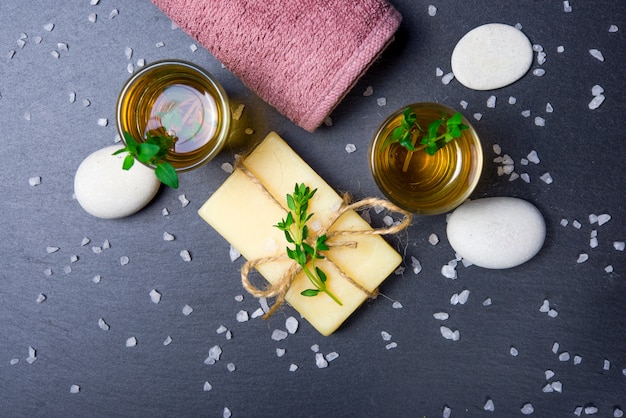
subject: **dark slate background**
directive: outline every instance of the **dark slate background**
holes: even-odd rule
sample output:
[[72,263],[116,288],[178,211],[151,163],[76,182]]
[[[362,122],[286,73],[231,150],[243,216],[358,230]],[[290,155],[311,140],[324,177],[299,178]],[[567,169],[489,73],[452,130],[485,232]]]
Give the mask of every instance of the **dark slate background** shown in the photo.
[[[391,0],[405,18],[395,40],[332,114],[333,125],[307,134],[256,97],[204,49],[190,50],[193,41],[147,0],[102,0],[93,7],[89,1],[3,0],[0,6],[0,124],[3,133],[0,229],[0,404],[1,416],[222,416],[226,407],[234,417],[269,416],[441,416],[448,407],[452,416],[520,416],[523,404],[532,403],[535,417],[561,417],[598,410],[596,416],[613,416],[615,408],[626,409],[626,254],[613,248],[613,242],[626,240],[624,199],[626,2],[569,0],[573,10],[565,13],[562,2],[472,0],[450,1]],[[242,291],[238,270],[244,260],[229,261],[229,245],[198,217],[196,211],[228,175],[219,166],[274,129],[337,190],[350,192],[357,198],[380,195],[367,169],[367,150],[376,126],[391,112],[413,101],[437,101],[459,109],[462,99],[470,103],[464,111],[482,138],[486,158],[482,179],[473,197],[514,196],[529,200],[543,212],[548,227],[544,249],[527,264],[503,272],[459,266],[456,281],[441,276],[440,268],[455,256],[445,236],[445,216],[416,218],[408,232],[389,241],[405,255],[406,273],[388,278],[380,289],[385,296],[364,304],[336,334],[323,338],[302,319],[297,333],[278,343],[270,335],[296,312],[286,306],[269,320],[236,321],[238,311],[254,312],[260,304]],[[148,207],[130,218],[110,221],[95,219],[83,211],[72,197],[74,171],[87,154],[115,142],[115,100],[129,73],[126,66],[142,58],[149,62],[164,58],[187,59],[207,68],[222,82],[234,102],[247,106],[234,134],[239,139],[209,164],[182,177],[180,190],[163,189]],[[454,81],[445,86],[435,74],[436,68],[450,72],[449,56],[457,40],[474,27],[489,22],[520,24],[532,43],[542,45],[547,55],[544,77],[528,74],[515,84],[493,92],[474,92]],[[530,173],[530,183],[497,175],[493,143],[516,161],[516,171]],[[318,369],[311,347],[316,343],[323,354],[340,354],[326,369]],[[595,83],[605,88],[606,101],[595,111],[587,109]],[[215,365],[203,364],[211,347],[218,345],[224,353]],[[471,293],[466,305],[451,305],[450,297],[467,288]],[[611,214],[612,220],[603,226],[589,224],[589,214]],[[460,342],[441,337],[440,325],[460,330]],[[522,167],[520,159],[536,149],[542,162]],[[555,319],[538,310],[546,298],[559,315]],[[543,386],[560,381],[563,393],[543,393]],[[416,276],[411,269],[411,256],[420,260],[424,270]],[[160,304],[152,303],[148,293],[155,288],[163,294]],[[594,47],[604,52],[604,63],[588,53]],[[598,232],[599,247],[589,247],[590,233]],[[232,331],[232,340],[215,331],[222,325]],[[451,315],[443,323],[432,316],[441,310]],[[486,108],[487,98],[497,95],[496,109]],[[551,185],[538,179],[546,171],[555,179]],[[187,248],[193,260],[185,263],[178,254]],[[482,408],[489,398],[496,405],[493,413]],[[177,236],[171,243],[161,239],[164,231]],[[441,239],[434,247],[427,240],[433,232]],[[109,241],[110,247],[97,254],[92,249]],[[545,127],[534,125],[534,116],[545,117]],[[37,359],[29,365],[29,347],[35,348]],[[41,175],[39,186],[29,186],[29,178]],[[428,4],[439,7],[436,16],[428,16]],[[98,327],[100,317],[111,326],[107,332]],[[589,261],[577,264],[579,253],[588,253]],[[134,348],[124,346],[130,336],[138,340]],[[134,50],[130,62],[123,53],[127,46]],[[351,142],[358,150],[350,155],[344,149]],[[186,304],[194,309],[188,317],[181,312]],[[190,203],[184,208],[178,197],[183,193]],[[362,96],[368,85],[374,88],[373,96]],[[97,126],[99,118],[108,118],[108,127]],[[545,113],[546,103],[553,104],[554,113]],[[283,358],[276,355],[276,348],[287,349]],[[558,359],[565,351],[571,356],[567,362]],[[55,25],[50,33],[43,28],[49,21]],[[80,393],[69,393],[72,385],[79,385]],[[69,92],[76,92],[76,103],[70,103]],[[509,95],[518,98],[515,105],[508,104]],[[556,373],[548,382],[544,371]],[[40,292],[48,298],[37,304]],[[613,23],[620,31],[609,33]]]

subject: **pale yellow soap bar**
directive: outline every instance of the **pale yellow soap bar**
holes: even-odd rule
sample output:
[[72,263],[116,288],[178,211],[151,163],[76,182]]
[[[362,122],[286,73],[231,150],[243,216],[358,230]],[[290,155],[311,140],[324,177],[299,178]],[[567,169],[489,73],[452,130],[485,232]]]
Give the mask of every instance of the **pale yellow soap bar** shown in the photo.
[[[319,189],[309,205],[309,213],[315,213],[309,223],[312,229],[324,225],[342,203],[342,198],[273,131],[243,161],[244,166],[262,183],[263,187],[256,183],[240,170],[236,170],[199,210],[199,215],[219,233],[248,260],[285,254],[286,241],[283,232],[274,226],[286,216],[286,195],[292,193],[296,183],[303,183],[312,189]],[[305,275],[300,273],[287,293],[286,300],[323,335],[331,335],[369,296],[345,278],[339,270],[370,292],[374,291],[401,263],[401,256],[379,235],[359,235],[347,236],[341,239],[358,243],[356,247],[335,247],[324,253],[328,260],[319,260],[317,265],[328,275],[327,286],[342,302],[341,306],[322,293],[314,297],[301,296],[300,291],[313,287]],[[368,230],[372,228],[355,211],[349,211],[340,217],[329,230]],[[257,269],[269,283],[275,283],[294,261],[286,259],[282,261],[259,265]],[[275,199],[266,195],[268,191]]]

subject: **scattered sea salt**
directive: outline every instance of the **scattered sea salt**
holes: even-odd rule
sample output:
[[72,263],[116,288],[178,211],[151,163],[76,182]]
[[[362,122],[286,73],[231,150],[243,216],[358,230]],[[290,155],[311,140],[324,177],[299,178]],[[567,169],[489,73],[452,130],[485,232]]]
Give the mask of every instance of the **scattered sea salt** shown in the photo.
[[484,410],[489,411],[494,411],[495,409],[494,403],[492,399],[488,398],[483,407]]
[[588,406],[587,405],[584,409],[584,413],[587,415],[592,415],[597,413],[598,412],[598,408],[592,405]]
[[241,257],[241,253],[235,248],[231,245],[229,249],[229,257],[231,262],[233,262],[237,260],[237,259]]
[[298,366],[297,365],[292,363],[289,368],[290,373],[291,372],[295,372],[298,368]]
[[608,30],[608,32],[613,33],[619,32],[618,31],[619,29],[617,25],[612,24],[612,26],[611,24]]
[[623,241],[614,241],[613,246],[615,250],[620,251],[624,251],[625,247],[625,242]]
[[385,331],[381,331],[381,336],[384,341],[390,341],[391,339],[391,334]]
[[422,267],[421,264],[418,259],[413,256],[411,256],[411,264],[414,274],[418,274],[422,271]]
[[246,322],[249,320],[249,316],[247,311],[243,310],[241,310],[237,313],[236,318],[238,322]]
[[460,339],[460,332],[457,330],[453,331],[449,328],[445,326],[440,326],[440,331],[443,337],[450,340],[457,341]]
[[190,252],[187,250],[183,250],[180,252],[180,256],[184,262],[190,262],[192,258],[191,257]]
[[577,229],[579,229],[583,226],[582,225],[578,220],[574,220],[572,223],[572,226]]
[[228,363],[226,367],[229,372],[234,372],[236,369],[236,367],[234,363]]
[[122,265],[126,265],[128,264],[130,260],[128,256],[121,256],[120,259],[120,264]]
[[157,48],[161,48],[165,46],[165,45],[163,41],[158,41],[160,42],[155,43],[155,47]]
[[552,347],[552,351],[555,355],[558,351],[560,346],[558,342],[554,342]]
[[564,46],[561,45],[557,47],[557,52],[559,53],[563,53],[565,49]]
[[287,332],[279,329],[276,329],[272,332],[271,339],[275,341],[279,341],[283,340],[287,338],[288,334]]
[[558,357],[560,362],[561,361],[564,362],[569,361],[570,357],[570,354],[568,352],[564,352],[560,354],[559,355]]
[[446,320],[449,318],[449,314],[445,312],[438,312],[434,314],[433,313],[433,317],[436,319],[441,320]]
[[208,392],[212,390],[212,385],[207,381],[205,381],[203,386],[203,390]]
[[605,98],[604,94],[600,94],[596,96],[589,102],[588,107],[590,110],[594,110],[598,108],[604,102]]
[[455,279],[457,278],[457,274],[455,266],[448,264],[445,265],[441,267],[441,274],[445,277],[451,279]]
[[582,263],[586,262],[589,258],[589,255],[585,253],[580,253],[578,257],[576,262],[579,264]]
[[233,165],[231,163],[227,162],[221,165],[221,169],[227,173],[233,173],[234,169]]
[[613,417],[618,418],[620,418],[624,416],[624,412],[618,407],[615,407],[613,411]]
[[440,67],[437,67],[435,71],[435,73],[436,77],[440,77],[443,76],[444,72],[443,71]]
[[515,357],[519,355],[519,351],[514,347],[511,347],[509,352],[511,356]]
[[599,226],[601,226],[610,221],[611,219],[611,215],[607,214],[600,214],[602,215],[598,215],[597,220]]
[[521,413],[525,415],[529,415],[533,413],[534,412],[534,408],[532,404],[531,403],[527,403],[523,405],[521,409]]
[[439,242],[439,238],[436,234],[432,233],[431,235],[430,233],[428,240],[431,245],[437,245]]
[[33,176],[35,177],[30,177],[28,181],[30,186],[36,186],[41,184],[41,176]]
[[497,100],[495,95],[492,95],[488,98],[487,103],[487,107],[490,108],[495,108],[496,106],[496,100]]
[[549,302],[548,300],[544,300],[540,308],[539,309],[540,312],[546,313],[549,311],[550,307]]
[[163,240],[166,241],[173,241],[175,240],[175,236],[173,234],[166,232],[164,232],[163,235]]
[[210,365],[215,364],[220,359],[222,352],[222,348],[216,345],[209,349],[208,357],[205,359],[204,363]]
[[451,72],[450,72],[443,75],[441,80],[444,85],[448,85],[454,78],[454,74]]
[[367,86],[364,92],[363,91],[363,96],[368,97],[374,94],[374,90],[372,86]]
[[320,349],[318,344],[313,344],[310,348],[312,352],[316,353],[319,352],[319,348]]
[[467,109],[468,103],[467,101],[463,100],[460,103],[460,104],[463,109]]
[[605,272],[608,273],[613,273],[614,269],[612,265],[607,265],[604,269]]
[[604,57],[601,51],[597,49],[593,48],[595,49],[590,49],[589,52],[591,55],[593,57],[602,62],[604,61]]
[[316,366],[319,368],[324,368],[328,367],[328,361],[325,359],[323,354],[321,353],[316,353],[315,358]]
[[547,370],[544,372],[546,380],[550,380],[551,378],[555,376],[555,373],[551,370]]
[[398,346],[396,342],[392,342],[388,344],[384,347],[388,350],[389,350],[393,349],[398,347],[396,346]]
[[479,121],[481,120],[483,115],[482,114],[477,112],[478,113],[474,113],[473,116],[475,120]]
[[276,348],[276,353],[277,357],[283,357],[285,355],[286,351],[286,349],[282,348]]
[[568,0],[564,0],[563,3],[563,9],[565,13],[569,13],[573,11],[572,6],[571,6],[569,1]]
[[429,5],[428,8],[428,15],[432,17],[436,15],[437,11],[437,7],[433,5]]
[[541,127],[545,126],[545,119],[539,116],[537,116],[536,118],[535,116],[534,122],[536,126],[540,126]]
[[41,293],[37,296],[36,301],[36,303],[41,303],[45,301],[46,299],[46,298],[45,294]]
[[222,416],[224,417],[222,418],[231,418],[232,414],[231,410],[227,407],[224,407]]
[[531,113],[531,111],[529,110],[523,110],[521,113],[522,116],[525,117],[530,117]]
[[537,68],[532,71],[533,75],[540,77],[544,75],[546,71],[542,68]]
[[182,194],[178,196],[178,200],[180,201],[181,205],[183,208],[187,206],[190,202],[189,201],[186,197],[185,194]]
[[500,155],[502,150],[501,151],[501,146],[498,144],[494,144],[492,148],[494,153],[497,155]]
[[54,29],[55,25],[52,23],[48,23],[43,27],[46,31],[50,32]]
[[327,354],[326,353],[326,357],[325,355],[327,361],[330,362],[338,358],[339,356],[340,355],[336,352],[331,352]]
[[53,274],[52,269],[48,268],[47,267],[44,271],[44,275],[49,276],[51,276]]
[[97,21],[97,15],[96,13],[92,13],[88,15],[88,18],[89,22],[94,23]]
[[166,346],[170,345],[171,344],[173,340],[171,336],[168,335],[164,341],[163,340],[163,345]]
[[137,344],[137,340],[135,337],[131,337],[127,339],[125,344],[127,348],[128,347],[135,347]]
[[61,248],[53,246],[48,246],[46,249],[46,251],[48,254],[57,252]]
[[189,47],[192,52],[196,52],[198,50],[198,46],[195,44],[193,43],[189,45]]
[[186,316],[188,316],[193,312],[193,308],[190,306],[186,304],[182,309],[182,313]]
[[387,103],[387,102],[386,98],[382,97],[380,98],[378,98],[377,101],[378,106],[382,107],[386,105]]
[[493,303],[492,302],[491,298],[487,298],[482,302],[483,306],[489,306]]
[[75,394],[80,392],[80,387],[78,385],[74,384],[72,384],[70,388],[70,393],[71,393]]
[[515,104],[517,100],[516,97],[512,96],[510,96],[508,100],[508,102],[510,105],[514,105]]
[[446,405],[445,405],[442,412],[442,418],[450,418],[451,414],[451,408],[450,408]]
[[548,316],[552,318],[556,318],[558,316],[558,312],[554,309],[550,309],[548,312]]
[[394,301],[392,305],[393,308],[395,309],[399,309],[403,308],[403,305],[398,301]]
[[540,176],[540,179],[546,183],[546,184],[550,184],[553,183],[553,179],[550,173],[546,172]]
[[96,275],[92,278],[92,282],[98,284],[96,283],[100,283],[101,279],[101,276],[100,275]]
[[157,304],[161,301],[161,297],[162,297],[161,293],[155,289],[152,289],[149,294],[150,298],[153,303]]
[[345,151],[348,153],[352,153],[356,151],[357,149],[355,145],[351,143],[350,143],[345,146]]

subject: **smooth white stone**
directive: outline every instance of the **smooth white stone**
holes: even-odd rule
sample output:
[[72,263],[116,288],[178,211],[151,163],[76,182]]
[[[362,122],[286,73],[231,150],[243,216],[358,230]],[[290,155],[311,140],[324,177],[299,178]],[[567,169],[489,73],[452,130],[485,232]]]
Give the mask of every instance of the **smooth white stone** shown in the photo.
[[449,242],[455,251],[474,264],[481,267],[493,269],[501,269],[510,268],[521,264],[531,259],[542,247],[545,239],[546,229],[543,217],[537,208],[527,201],[510,197],[493,197],[468,201],[455,210],[448,219],[447,234]]
[[527,73],[533,63],[533,50],[532,45],[524,33],[512,26],[498,23],[490,23],[475,28],[462,37],[456,45],[451,55],[451,67],[455,77],[460,83],[471,89],[478,90],[488,90],[497,89],[508,85],[518,80]]
[[87,157],[80,165],[75,173],[74,188],[76,198],[85,211],[98,218],[109,219],[121,218],[137,212],[150,202],[157,192],[160,186],[160,182],[155,175],[154,170],[140,163],[136,162],[130,170],[123,170],[122,165],[126,154],[112,155],[122,145],[113,145],[94,152]]

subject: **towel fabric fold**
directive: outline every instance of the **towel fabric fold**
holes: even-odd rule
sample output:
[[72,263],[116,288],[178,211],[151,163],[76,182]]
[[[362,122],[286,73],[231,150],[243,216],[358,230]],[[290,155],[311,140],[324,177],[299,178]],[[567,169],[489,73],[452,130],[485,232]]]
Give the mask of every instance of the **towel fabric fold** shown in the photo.
[[401,20],[400,14],[385,0],[151,0],[180,27],[211,53],[257,95],[295,123],[308,131],[313,131],[321,124],[393,38]]

